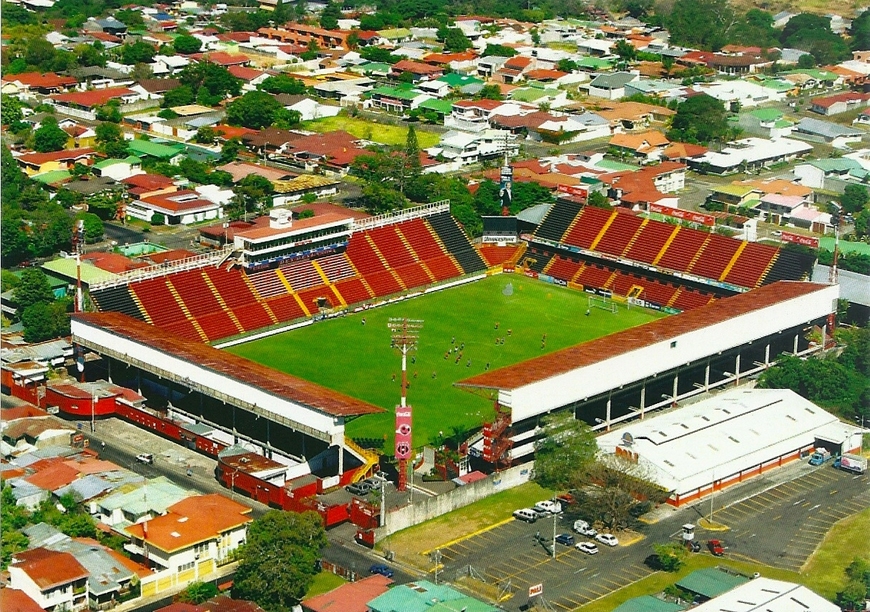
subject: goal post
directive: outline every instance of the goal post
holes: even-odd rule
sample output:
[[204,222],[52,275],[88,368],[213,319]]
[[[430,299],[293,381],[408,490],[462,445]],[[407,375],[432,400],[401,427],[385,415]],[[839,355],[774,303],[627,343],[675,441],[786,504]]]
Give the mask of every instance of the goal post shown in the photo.
[[618,307],[611,297],[607,296],[593,295],[588,295],[588,309],[596,308],[610,312],[614,314],[618,313]]

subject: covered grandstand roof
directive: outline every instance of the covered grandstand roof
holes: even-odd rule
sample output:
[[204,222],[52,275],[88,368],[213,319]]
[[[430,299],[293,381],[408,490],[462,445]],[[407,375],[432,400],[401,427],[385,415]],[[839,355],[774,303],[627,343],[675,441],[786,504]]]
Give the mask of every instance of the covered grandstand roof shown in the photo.
[[792,281],[780,281],[749,292],[722,299],[702,307],[570,347],[516,364],[481,374],[455,383],[459,387],[485,388],[504,390],[512,390],[586,366],[690,332],[700,330],[735,317],[820,290],[827,285]]
[[215,372],[225,377],[257,387],[270,394],[304,405],[333,416],[344,417],[383,412],[382,408],[313,383],[197,342],[192,342],[130,317],[116,312],[82,313],[71,315],[74,320],[101,328],[114,335],[139,343]]

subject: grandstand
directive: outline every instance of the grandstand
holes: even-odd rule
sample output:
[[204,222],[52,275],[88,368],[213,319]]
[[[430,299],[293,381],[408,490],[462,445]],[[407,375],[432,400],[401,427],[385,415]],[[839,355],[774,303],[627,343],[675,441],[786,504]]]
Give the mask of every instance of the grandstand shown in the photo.
[[446,203],[438,203],[360,220],[331,213],[294,223],[285,217],[274,219],[270,226],[237,233],[235,259],[226,262],[228,253],[190,258],[172,266],[139,269],[106,283],[92,285],[90,295],[100,311],[116,311],[171,331],[186,339],[213,342],[271,326],[284,324],[328,310],[379,301],[390,296],[467,275],[479,274],[489,267],[450,214]]
[[806,278],[811,265],[810,258],[798,252],[726,237],[718,234],[641,217],[623,209],[582,208],[574,202],[559,200],[552,206],[531,238],[522,265],[533,274],[543,274],[562,284],[585,290],[612,292],[650,307],[679,311],[703,306],[713,299],[746,291],[781,280],[800,280]]

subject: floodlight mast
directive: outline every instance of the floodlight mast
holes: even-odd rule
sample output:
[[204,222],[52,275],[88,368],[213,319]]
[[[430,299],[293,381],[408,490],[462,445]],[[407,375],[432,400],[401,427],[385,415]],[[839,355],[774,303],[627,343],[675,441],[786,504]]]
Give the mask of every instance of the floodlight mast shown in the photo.
[[[409,352],[417,349],[417,345],[419,333],[423,326],[423,320],[403,318],[390,318],[387,323],[391,333],[391,347],[399,352],[402,358],[401,367],[401,393],[400,404],[401,412],[411,415],[411,407],[407,405],[407,356]],[[408,429],[408,447],[404,452],[400,451],[398,441],[396,447],[396,454],[399,460],[399,474],[397,490],[404,492],[407,488],[410,442],[410,423],[400,422],[399,409],[397,411],[396,431],[397,435],[403,423]]]

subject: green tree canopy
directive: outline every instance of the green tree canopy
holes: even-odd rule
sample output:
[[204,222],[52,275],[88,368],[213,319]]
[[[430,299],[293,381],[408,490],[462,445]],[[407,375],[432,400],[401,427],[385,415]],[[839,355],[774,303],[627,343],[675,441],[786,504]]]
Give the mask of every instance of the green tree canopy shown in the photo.
[[656,555],[658,564],[662,570],[670,572],[676,572],[681,569],[688,557],[688,551],[682,542],[671,541],[667,543],[654,545],[653,549]]
[[483,56],[513,57],[513,56],[517,55],[517,51],[511,47],[498,44],[488,44],[483,52]]
[[274,76],[270,76],[263,81],[258,88],[266,92],[273,94],[288,94],[295,95],[304,94],[307,89],[301,80],[282,74]]
[[330,1],[329,0],[321,13],[319,22],[321,27],[328,30],[333,30],[338,28],[338,19],[342,18],[341,8],[340,4]]
[[186,603],[196,605],[203,603],[218,595],[219,591],[217,587],[214,583],[197,581],[190,584],[182,591],[175,598],[177,602]]
[[807,13],[802,13],[791,18],[784,27],[780,35],[780,41],[783,46],[800,49],[812,54],[817,63],[824,65],[841,61],[848,58],[850,54],[849,46],[843,38],[833,33],[830,27],[830,19],[824,16]]
[[151,63],[156,53],[156,49],[150,44],[143,41],[138,41],[134,43],[129,43],[122,46],[120,52],[121,62],[127,65],[134,65],[140,63]]
[[542,419],[541,437],[535,445],[535,479],[542,487],[554,489],[567,489],[576,483],[577,475],[594,461],[598,449],[593,433],[586,423],[575,418],[573,412],[569,410],[548,415]]
[[122,159],[127,156],[128,145],[124,137],[123,132],[118,124],[109,122],[104,122],[97,125],[95,129],[96,137],[97,149],[105,154],[110,158]]
[[189,54],[198,53],[201,49],[202,45],[202,41],[194,36],[186,35],[182,35],[175,38],[172,44],[176,52],[182,54]]
[[678,106],[669,131],[667,137],[671,140],[705,144],[714,139],[724,139],[729,132],[726,112],[722,102],[710,96],[704,95],[693,96]]
[[253,129],[259,129],[270,126],[281,120],[285,124],[280,127],[285,128],[299,122],[301,115],[296,111],[288,111],[271,95],[262,91],[250,91],[228,105],[226,111],[227,122],[231,125],[239,125]]
[[34,133],[34,149],[38,152],[45,152],[60,151],[64,149],[66,144],[69,139],[69,135],[60,128],[55,117],[49,115],[43,119],[39,128]]
[[840,201],[844,212],[855,214],[865,209],[870,201],[870,196],[867,189],[864,185],[854,184],[848,184],[845,189]]
[[246,543],[239,552],[240,563],[235,575],[233,591],[234,597],[254,601],[268,612],[289,612],[304,596],[314,576],[318,571],[317,563],[322,549],[328,544],[321,518],[317,513],[309,512],[300,513],[272,510],[249,525]]
[[464,34],[460,28],[451,27],[443,27],[438,29],[437,34],[438,38],[444,43],[444,50],[451,52],[462,52],[473,47],[471,40]]
[[[195,99],[208,106],[213,106],[228,96],[238,96],[241,90],[241,81],[235,77],[224,67],[208,62],[199,62],[186,66],[179,74],[179,79],[182,85],[188,88],[196,97]],[[176,102],[172,104],[166,103],[166,107],[180,104]]]
[[852,20],[850,31],[852,37],[851,48],[854,50],[870,50],[870,11],[866,10]]
[[82,212],[77,215],[75,219],[84,221],[84,232],[85,242],[89,244],[99,242],[104,237],[104,225],[100,217],[95,214],[87,212]]
[[15,289],[13,294],[15,303],[19,310],[22,311],[33,305],[40,303],[48,304],[54,301],[54,295],[49,283],[48,278],[41,269],[35,268],[31,268],[23,271],[20,278],[20,283]]
[[676,0],[668,16],[665,21],[671,36],[671,41],[676,44],[699,48],[705,50],[718,50],[728,42],[729,31],[735,20],[733,10],[726,0]]

